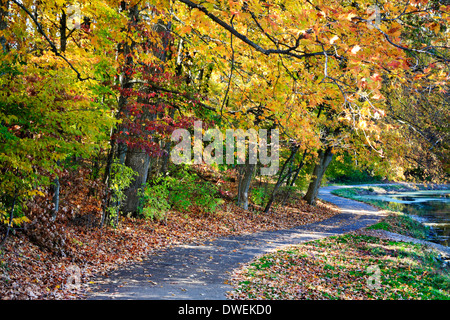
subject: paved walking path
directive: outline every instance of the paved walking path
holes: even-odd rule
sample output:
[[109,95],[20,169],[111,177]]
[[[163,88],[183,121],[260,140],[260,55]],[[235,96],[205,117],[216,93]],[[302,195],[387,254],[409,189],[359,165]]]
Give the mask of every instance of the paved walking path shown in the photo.
[[172,248],[157,255],[152,255],[142,262],[125,267],[113,272],[106,278],[97,279],[86,299],[171,299],[198,300],[213,299],[217,300],[226,299],[225,293],[233,288],[225,283],[229,272],[238,267],[242,263],[247,263],[257,256],[282,247],[334,235],[350,232],[367,226],[377,222],[383,216],[382,212],[369,205],[332,195],[330,192],[339,187],[325,187],[320,189],[319,198],[337,205],[341,209],[341,213],[331,218],[318,222],[286,230],[260,232],[249,235],[227,237],[211,241],[201,245],[183,245]]

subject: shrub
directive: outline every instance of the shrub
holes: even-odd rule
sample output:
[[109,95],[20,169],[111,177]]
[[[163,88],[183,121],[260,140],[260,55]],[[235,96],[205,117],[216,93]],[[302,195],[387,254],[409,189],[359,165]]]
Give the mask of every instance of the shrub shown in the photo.
[[262,187],[255,187],[257,188],[253,188],[251,194],[251,201],[255,204],[261,206],[266,202],[266,200],[270,194],[268,189],[267,191],[266,189],[268,188]]
[[152,184],[148,184],[141,193],[141,204],[139,208],[138,207],[138,212],[143,218],[148,219],[161,221],[165,219],[167,215],[167,213],[170,209],[170,205],[168,201],[169,195],[168,183],[165,179],[158,177]]
[[110,187],[112,192],[111,203],[107,210],[108,210],[110,222],[113,226],[114,224],[117,228],[119,211],[121,206],[126,199],[127,198],[124,192],[125,189],[129,187],[134,177],[138,174],[130,168],[120,163],[116,160],[111,166],[111,180]]
[[216,197],[218,193],[218,187],[209,181],[202,181],[197,174],[188,172],[190,171],[182,169],[172,177],[168,177],[171,191],[169,196],[170,202],[174,209],[182,211],[192,210],[196,208],[203,212],[210,213],[214,213],[217,209],[218,205],[223,202],[220,198]]
[[381,181],[384,178],[375,173],[373,166],[367,165],[361,161],[356,165],[355,160],[348,152],[344,152],[337,155],[334,161],[331,162],[326,172],[326,180],[333,183],[350,183],[373,182]]
[[202,181],[197,174],[190,172],[183,168],[175,172],[170,176],[162,176],[157,178],[147,185],[141,193],[141,204],[138,211],[141,216],[147,219],[163,220],[168,212],[171,208],[180,212],[197,211],[204,213],[214,213],[222,202],[222,198],[216,197],[218,193],[218,187],[209,181]]

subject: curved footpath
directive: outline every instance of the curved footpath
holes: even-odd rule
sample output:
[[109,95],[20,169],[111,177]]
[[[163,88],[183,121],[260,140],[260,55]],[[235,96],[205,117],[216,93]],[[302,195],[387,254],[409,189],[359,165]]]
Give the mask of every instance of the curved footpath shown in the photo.
[[372,206],[359,202],[331,195],[331,191],[340,187],[324,187],[320,189],[319,198],[336,205],[340,208],[341,213],[330,218],[322,221],[286,230],[268,231],[246,235],[221,238],[207,242],[202,245],[181,245],[167,250],[159,254],[152,255],[142,262],[133,264],[114,271],[107,278],[103,277],[96,279],[86,297],[91,300],[100,299],[161,299],[166,300],[170,299],[197,300],[213,299],[217,300],[226,299],[225,293],[233,289],[225,282],[230,272],[242,263],[247,263],[257,256],[287,245],[292,245],[329,236],[342,234],[360,229],[375,223],[383,217],[383,213]]

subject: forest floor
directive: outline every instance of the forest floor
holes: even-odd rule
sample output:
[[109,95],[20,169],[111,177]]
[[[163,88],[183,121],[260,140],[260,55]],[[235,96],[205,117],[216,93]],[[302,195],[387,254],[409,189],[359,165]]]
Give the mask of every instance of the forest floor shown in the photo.
[[[114,270],[125,267],[131,264],[140,262],[145,258],[177,246],[191,244],[200,244],[206,241],[228,236],[250,234],[261,231],[287,229],[323,220],[338,214],[335,207],[326,203],[320,203],[315,207],[294,198],[290,205],[275,207],[267,214],[261,213],[261,208],[253,207],[249,210],[244,210],[236,206],[231,200],[227,200],[215,214],[169,212],[165,221],[161,222],[134,218],[122,217],[118,228],[107,227],[99,228],[91,225],[89,220],[74,221],[69,219],[47,232],[62,233],[55,238],[63,239],[64,249],[59,251],[49,250],[33,241],[24,230],[18,230],[8,238],[5,244],[0,250],[0,299],[80,299],[85,289],[89,287],[94,276],[108,275]],[[55,234],[45,234],[50,240]],[[229,190],[233,191],[234,184],[230,183]]]
[[[319,196],[328,203],[335,203],[339,208],[339,214],[333,210],[323,211],[319,220],[309,219],[307,223],[301,225],[267,231],[254,232],[250,234],[224,237],[203,244],[181,245],[155,255],[150,256],[141,262],[119,269],[105,277],[97,277],[90,286],[89,299],[180,299],[186,300],[225,299],[227,292],[233,289],[230,282],[230,277],[233,271],[257,257],[290,245],[298,244],[317,239],[348,233],[376,223],[383,217],[383,213],[370,205],[338,197],[323,191]],[[297,204],[304,203],[298,199]]]
[[[21,230],[9,237],[4,247],[0,249],[0,299],[122,299],[223,299],[236,283],[229,280],[231,272],[259,255],[279,249],[285,246],[326,237],[330,239],[339,234],[353,232],[379,221],[383,214],[372,206],[335,196],[330,193],[333,187],[320,190],[322,199],[316,207],[310,206],[298,198],[292,198],[288,205],[276,207],[266,215],[256,205],[249,210],[243,210],[227,200],[215,214],[210,214],[170,212],[165,222],[123,217],[118,228],[98,228],[88,224],[67,222],[57,230],[64,230],[65,250],[56,253],[36,244]],[[238,299],[246,295],[229,293],[231,298]],[[316,278],[322,276],[318,270]],[[341,209],[348,205],[345,212]]]

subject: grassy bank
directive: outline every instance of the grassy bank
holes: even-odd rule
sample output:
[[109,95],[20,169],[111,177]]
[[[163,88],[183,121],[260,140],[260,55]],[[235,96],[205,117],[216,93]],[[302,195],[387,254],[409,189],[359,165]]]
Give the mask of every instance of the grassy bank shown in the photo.
[[349,234],[341,236],[321,239],[262,256],[235,273],[232,280],[235,290],[229,293],[229,299],[310,299],[314,300],[321,299],[434,299],[450,299],[450,284],[449,267],[443,265],[438,253],[421,245],[385,240],[361,234]]
[[[244,266],[235,272],[232,279],[234,290],[228,293],[230,299],[352,299],[409,299],[450,300],[450,268],[441,257],[440,253],[424,245],[392,241],[368,235],[363,230],[353,233],[314,241],[265,255]],[[428,236],[430,229],[406,215],[396,211],[394,207],[380,201],[371,201],[372,204],[387,210],[389,214],[378,223],[366,229],[381,229],[424,240]],[[337,189],[334,194],[361,201],[363,194],[379,192],[404,191],[401,186],[390,186],[379,190],[372,188]]]
[[364,198],[364,195],[380,195],[392,192],[411,191],[415,190],[402,185],[391,185],[389,186],[378,186],[362,188],[343,188],[332,191],[332,194],[350,199],[364,202],[375,206],[387,211],[388,215],[378,223],[368,228],[373,230],[380,229],[423,240],[428,239],[433,232],[431,228],[420,223],[412,218],[408,215],[400,212],[400,208],[401,204],[372,199]]

